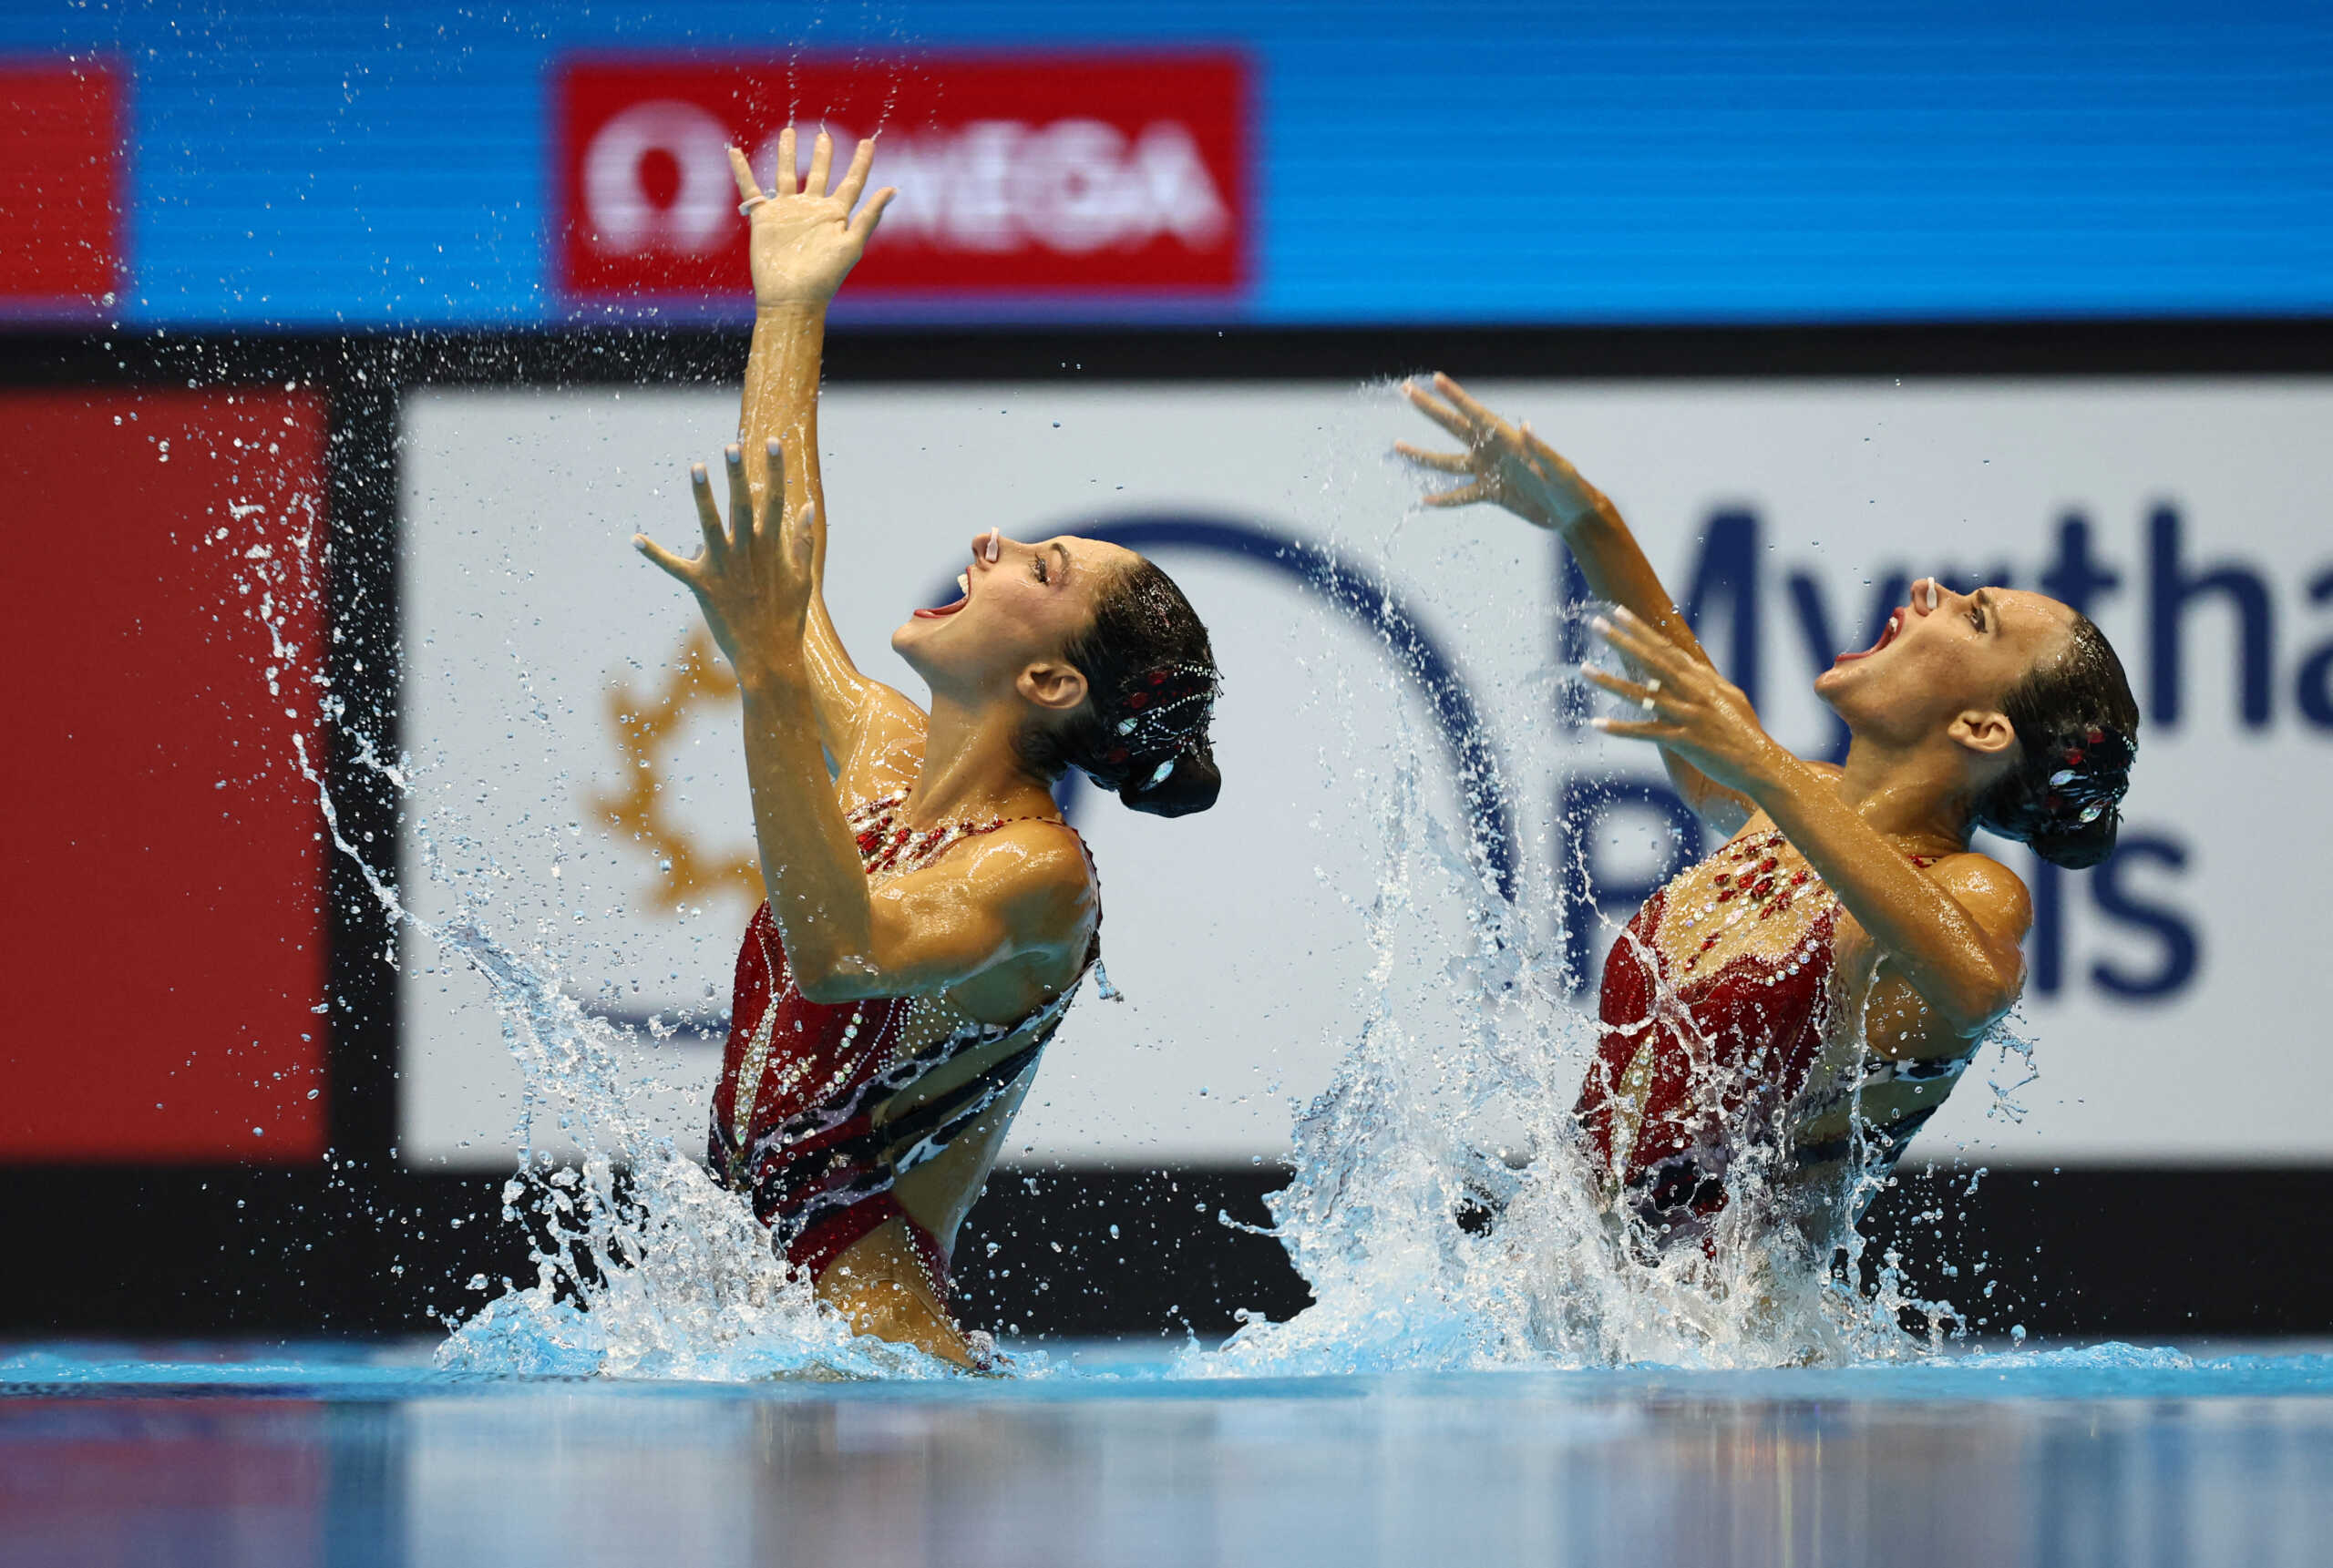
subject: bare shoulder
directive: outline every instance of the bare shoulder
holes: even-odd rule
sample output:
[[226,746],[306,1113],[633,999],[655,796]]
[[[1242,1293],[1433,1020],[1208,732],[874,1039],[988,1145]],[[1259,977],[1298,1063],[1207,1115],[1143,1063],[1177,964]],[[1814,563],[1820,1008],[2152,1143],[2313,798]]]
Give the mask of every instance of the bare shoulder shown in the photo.
[[2020,876],[1993,857],[1978,852],[1966,852],[1939,858],[1927,869],[1928,875],[1988,927],[1998,932],[2020,938],[2032,923],[2031,895]]
[[1044,920],[1081,917],[1098,906],[1093,872],[1080,837],[1064,824],[1041,818],[1013,823],[969,841],[958,854],[967,879],[1010,908]]
[[927,928],[965,926],[992,929],[1007,948],[1019,953],[1049,952],[1066,958],[1082,956],[1099,915],[1098,892],[1079,837],[1064,824],[1043,820],[1021,821],[962,840],[928,866],[882,886],[876,897]]

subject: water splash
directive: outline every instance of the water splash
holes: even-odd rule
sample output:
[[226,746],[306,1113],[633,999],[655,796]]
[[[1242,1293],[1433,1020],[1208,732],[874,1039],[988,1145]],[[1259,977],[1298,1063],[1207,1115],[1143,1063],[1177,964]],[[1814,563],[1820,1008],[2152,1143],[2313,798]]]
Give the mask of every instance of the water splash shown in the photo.
[[[1274,1230],[1313,1287],[1317,1306],[1286,1323],[1250,1323],[1220,1349],[1186,1352],[1183,1376],[1650,1362],[1741,1368],[1901,1357],[1929,1348],[1896,1327],[1906,1300],[1895,1260],[1880,1259],[1876,1296],[1840,1284],[1827,1246],[1752,1231],[1750,1194],[1729,1207],[1716,1262],[1695,1252],[1645,1264],[1603,1214],[1596,1180],[1578,1151],[1568,1116],[1594,1034],[1573,1003],[1553,866],[1526,866],[1511,903],[1421,768],[1438,749],[1421,734],[1368,789],[1380,877],[1366,916],[1368,1011],[1333,1080],[1296,1123],[1290,1184],[1272,1200]],[[330,791],[302,747],[302,770],[316,790],[336,850],[355,862],[390,922],[482,973],[523,1084],[520,1166],[504,1188],[503,1217],[533,1237],[533,1279],[512,1282],[455,1331],[437,1353],[440,1367],[470,1373],[691,1378],[948,1375],[916,1351],[854,1337],[773,1254],[762,1227],[641,1111],[656,1072],[634,1031],[590,1014],[570,994],[550,932],[520,947],[489,917],[490,848],[420,821],[406,825],[425,874],[453,892],[457,914],[434,923],[416,916],[341,830]],[[410,802],[406,774],[358,738],[355,760]],[[1856,1278],[1865,1245],[1850,1229],[1835,1238]],[[527,723],[556,722],[530,690]]]
[[[453,1331],[435,1355],[440,1370],[489,1376],[560,1375],[732,1380],[772,1377],[956,1377],[955,1369],[912,1348],[855,1335],[841,1317],[815,1299],[809,1281],[785,1263],[746,1206],[656,1128],[643,1104],[665,1085],[656,1054],[634,1030],[590,1014],[570,991],[544,930],[523,954],[494,935],[484,914],[496,868],[489,849],[455,830],[443,835],[462,872],[456,876],[431,822],[409,821],[407,837],[425,875],[453,892],[456,913],[435,922],[417,914],[346,830],[332,786],[303,733],[290,734],[293,765],[313,791],[330,845],[355,866],[393,933],[384,961],[397,965],[396,936],[415,936],[485,977],[505,1044],[522,1070],[519,1167],[503,1187],[501,1217],[529,1234],[534,1279],[513,1283]],[[310,516],[280,555],[252,556],[260,614],[275,641],[268,682],[296,661],[282,623],[291,596],[317,591],[319,542]],[[318,718],[347,736],[352,761],[408,804],[415,796],[409,764],[384,760],[318,671]],[[551,715],[538,702],[533,721],[548,724]]]
[[[1593,1020],[1576,1008],[1551,868],[1532,867],[1516,901],[1504,900],[1474,846],[1463,845],[1433,806],[1413,762],[1384,783],[1374,804],[1381,886],[1367,916],[1369,1012],[1330,1085],[1296,1121],[1289,1184],[1269,1199],[1276,1235],[1311,1288],[1315,1305],[1284,1322],[1249,1321],[1219,1350],[1187,1349],[1177,1368],[1186,1377],[1650,1363],[1732,1369],[1903,1359],[1935,1354],[1964,1320],[1952,1305],[1910,1295],[1898,1253],[1866,1259],[1870,1244],[1845,1219],[1825,1235],[1773,1222],[1767,1172],[1752,1160],[1735,1164],[1711,1254],[1687,1245],[1651,1255],[1608,1212],[1570,1112],[1597,1040]],[[1838,1215],[1858,1215],[1888,1179],[1878,1162],[1851,1158]],[[1455,929],[1469,938],[1447,962],[1434,962]],[[1932,1326],[1918,1337],[1899,1326],[1908,1309]]]

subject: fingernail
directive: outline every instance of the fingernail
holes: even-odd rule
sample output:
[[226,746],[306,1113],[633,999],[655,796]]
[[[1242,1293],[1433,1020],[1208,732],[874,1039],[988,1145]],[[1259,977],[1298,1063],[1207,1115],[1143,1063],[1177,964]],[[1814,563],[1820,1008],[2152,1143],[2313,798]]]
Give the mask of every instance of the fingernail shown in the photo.
[[1611,622],[1605,617],[1599,614],[1592,619],[1590,623],[1592,628],[1599,632],[1611,630]]
[[725,456],[726,461],[733,466],[742,462],[742,450],[739,446],[733,444],[725,448]]
[[779,439],[773,437],[766,442],[766,451],[769,456],[781,456],[782,446]]
[[1609,731],[1611,720],[1601,716],[1590,718],[1589,727],[1600,731]]
[[690,472],[693,482],[699,484],[706,483],[708,479],[708,470],[704,464],[699,462],[691,464]]

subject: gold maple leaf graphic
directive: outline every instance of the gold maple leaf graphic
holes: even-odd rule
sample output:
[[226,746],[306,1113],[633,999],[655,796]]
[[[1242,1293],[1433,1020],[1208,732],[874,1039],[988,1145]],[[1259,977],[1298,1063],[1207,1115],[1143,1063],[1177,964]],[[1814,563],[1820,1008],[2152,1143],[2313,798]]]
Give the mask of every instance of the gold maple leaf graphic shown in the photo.
[[738,702],[735,679],[701,627],[691,633],[678,657],[669,666],[662,688],[644,697],[624,689],[609,692],[605,710],[623,760],[623,787],[588,794],[585,810],[611,824],[620,838],[627,836],[660,865],[661,874],[651,881],[648,893],[653,907],[665,912],[725,891],[737,891],[757,905],[765,890],[754,856],[705,854],[666,814],[661,754],[702,708],[729,713]]

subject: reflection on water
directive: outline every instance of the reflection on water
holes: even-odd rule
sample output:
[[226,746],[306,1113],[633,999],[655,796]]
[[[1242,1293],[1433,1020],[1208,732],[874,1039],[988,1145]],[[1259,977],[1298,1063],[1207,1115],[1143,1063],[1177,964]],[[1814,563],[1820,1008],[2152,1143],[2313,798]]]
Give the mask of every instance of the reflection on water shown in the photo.
[[684,1389],[585,1384],[458,1385],[422,1373],[405,1389],[348,1382],[331,1399],[66,1390],[66,1378],[0,1401],[0,1563],[1091,1563],[1473,1562],[2068,1564],[2205,1561],[2267,1564],[2321,1561],[2321,1499],[2333,1491],[2333,1368],[2313,1357],[2180,1373],[2200,1398],[2030,1397],[2081,1387],[2159,1395],[2178,1384],[2167,1367],[2136,1383],[2051,1384],[2046,1366],[1943,1371],[1919,1398],[1919,1373],[1536,1374],[1195,1384],[1059,1375],[1011,1387],[790,1384]]

